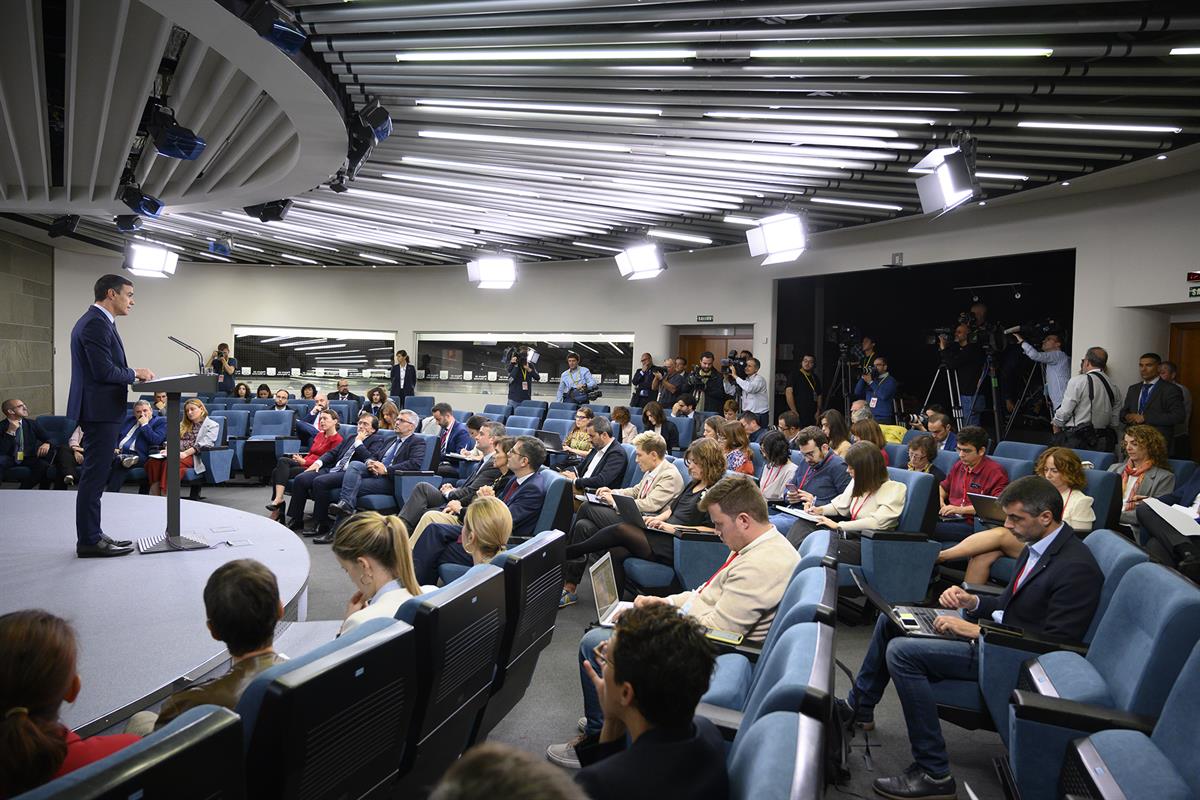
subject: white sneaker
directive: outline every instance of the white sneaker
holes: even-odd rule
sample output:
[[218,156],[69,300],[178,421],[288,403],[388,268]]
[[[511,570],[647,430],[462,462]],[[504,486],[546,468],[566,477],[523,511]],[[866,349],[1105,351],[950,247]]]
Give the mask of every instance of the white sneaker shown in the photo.
[[549,761],[563,768],[576,770],[580,769],[581,765],[575,751],[575,746],[586,737],[581,735],[566,743],[551,745],[546,749],[546,756]]
[[586,734],[587,730],[587,720],[586,716],[581,716],[577,722],[577,727],[580,734]]

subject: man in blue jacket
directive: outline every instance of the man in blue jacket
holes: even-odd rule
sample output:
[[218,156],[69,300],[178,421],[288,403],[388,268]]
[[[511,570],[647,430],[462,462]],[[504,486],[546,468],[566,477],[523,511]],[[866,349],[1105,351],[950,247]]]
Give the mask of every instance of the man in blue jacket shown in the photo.
[[432,407],[431,414],[439,427],[436,450],[430,467],[445,477],[458,478],[458,466],[448,461],[443,464],[442,458],[448,454],[457,454],[466,449],[473,449],[474,442],[466,426],[454,417],[451,405],[445,402],[439,402]]
[[123,556],[132,552],[131,541],[113,541],[101,531],[101,496],[108,483],[122,422],[125,416],[128,386],[135,381],[153,380],[155,373],[145,368],[129,368],[121,339],[115,326],[115,317],[128,315],[134,306],[133,283],[123,276],[109,274],[101,277],[94,286],[94,304],[87,309],[74,326],[71,335],[71,354],[72,372],[66,416],[77,421],[83,432],[84,457],[78,486],[76,506],[77,557]]
[[304,531],[304,510],[310,495],[314,501],[314,512],[313,519],[317,527],[317,533],[311,535],[322,535],[328,532],[327,510],[332,498],[340,489],[350,463],[381,458],[388,443],[379,432],[379,419],[367,413],[358,417],[356,436],[346,438],[338,449],[324,454],[292,481],[291,498],[287,513],[289,527],[298,532]]
[[894,399],[898,390],[898,382],[888,371],[888,364],[882,356],[876,356],[872,362],[872,366],[862,374],[856,385],[854,392],[855,397],[866,400],[874,418],[880,424],[895,424]]
[[[130,470],[139,467],[144,467],[151,453],[158,451],[166,440],[166,417],[159,415],[154,415],[151,404],[145,400],[140,400],[134,405],[133,416],[127,420],[121,432],[113,458],[113,464],[107,488],[108,492],[119,492]],[[139,493],[148,493],[148,484],[144,483]]]

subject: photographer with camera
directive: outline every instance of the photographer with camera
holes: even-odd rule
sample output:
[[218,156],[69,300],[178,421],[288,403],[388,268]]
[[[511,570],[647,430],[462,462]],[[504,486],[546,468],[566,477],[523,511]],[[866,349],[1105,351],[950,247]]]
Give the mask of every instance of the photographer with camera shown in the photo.
[[721,414],[726,395],[723,374],[714,366],[715,356],[711,351],[705,351],[701,355],[699,364],[687,375],[686,390],[696,398],[695,410]]
[[1063,342],[1058,333],[1047,333],[1043,339],[1040,352],[1027,341],[1020,329],[1012,333],[1026,356],[1033,361],[1045,365],[1045,390],[1050,402],[1052,413],[1061,405],[1067,384],[1070,380],[1069,355],[1062,350]]
[[[880,424],[895,424],[894,399],[898,390],[898,382],[888,371],[887,360],[880,356],[875,356],[869,369],[864,370],[854,389],[854,397],[865,400],[876,422]],[[874,346],[869,337],[863,337],[864,348],[869,341]]]
[[985,404],[985,395],[974,395],[976,388],[980,386],[980,379],[985,363],[985,354],[977,339],[973,340],[971,328],[968,323],[960,321],[953,330],[953,342],[948,342],[946,335],[938,335],[937,344],[944,364],[957,374],[963,422],[964,426],[975,426],[979,424],[980,412]]
[[588,368],[580,366],[580,357],[575,351],[569,351],[566,356],[568,369],[561,374],[556,396],[556,402],[572,402],[583,405],[600,396],[599,392],[594,391],[598,383]]
[[769,410],[768,387],[764,378],[759,374],[760,363],[757,358],[749,357],[745,359],[731,357],[723,367],[725,378],[725,393],[732,396],[736,395],[739,388],[742,392],[741,401],[742,412],[755,414],[760,427],[765,428],[769,425]]
[[654,388],[658,391],[657,400],[664,408],[671,408],[680,397],[685,387],[687,378],[686,367],[686,360],[681,357],[668,358],[663,362],[667,370],[664,374],[655,377]]
[[531,382],[540,381],[541,377],[534,365],[530,364],[528,359],[529,349],[526,345],[514,349],[510,347],[507,368],[508,380],[508,389],[507,400],[510,409],[516,408],[520,403],[531,399]]
[[230,355],[230,346],[226,343],[220,343],[210,358],[210,365],[212,370],[218,377],[217,390],[232,394],[235,382],[234,377],[238,364],[237,360]]
[[657,397],[656,388],[662,378],[668,371],[666,367],[655,365],[651,353],[642,353],[640,361],[642,367],[634,373],[631,382],[632,388],[631,407],[642,407]]
[[1116,445],[1120,406],[1120,389],[1105,375],[1108,353],[1102,347],[1091,347],[1081,361],[1079,373],[1067,383],[1063,399],[1052,420],[1052,444],[1074,448],[1106,452],[1112,451]]

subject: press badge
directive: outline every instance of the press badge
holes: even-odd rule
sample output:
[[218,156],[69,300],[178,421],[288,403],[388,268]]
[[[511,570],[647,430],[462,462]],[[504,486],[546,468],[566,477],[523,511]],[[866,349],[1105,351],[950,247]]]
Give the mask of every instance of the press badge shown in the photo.
[[870,408],[875,408],[877,404],[878,398],[874,397],[872,397],[869,403]]

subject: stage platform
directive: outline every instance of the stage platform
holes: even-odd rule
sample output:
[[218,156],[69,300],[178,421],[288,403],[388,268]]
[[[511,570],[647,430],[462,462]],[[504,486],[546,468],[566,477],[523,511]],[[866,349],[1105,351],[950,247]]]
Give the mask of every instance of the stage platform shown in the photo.
[[[215,545],[205,550],[82,560],[75,556],[75,491],[0,490],[0,613],[39,607],[70,620],[79,633],[79,667],[83,688],[76,704],[63,704],[62,722],[85,736],[102,731],[228,662],[224,645],[212,639],[207,629],[202,594],[205,582],[216,567],[233,559],[252,558],[265,563],[276,575],[285,609],[285,623],[305,620],[310,561],[306,546],[293,532],[265,517],[201,502],[181,501],[181,533]],[[103,495],[103,528],[110,538],[135,540],[164,531],[166,520],[166,498],[122,493]]]

